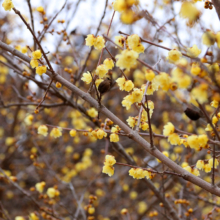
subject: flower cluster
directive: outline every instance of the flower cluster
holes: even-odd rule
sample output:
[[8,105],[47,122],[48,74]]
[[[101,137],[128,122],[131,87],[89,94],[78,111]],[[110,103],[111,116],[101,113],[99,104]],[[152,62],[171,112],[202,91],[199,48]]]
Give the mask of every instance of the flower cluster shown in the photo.
[[116,133],[119,133],[121,129],[120,129],[118,125],[117,125],[111,128],[112,135],[111,133],[110,137],[110,142],[118,142],[119,140],[119,135]]
[[102,139],[103,137],[107,137],[107,133],[104,131],[102,130],[104,129],[95,129],[97,130],[93,130],[92,133],[93,136],[98,139]]
[[32,68],[36,68],[36,73],[41,76],[44,72],[45,74],[47,70],[47,67],[45,65],[41,66],[39,66],[38,60],[41,59],[42,55],[41,51],[39,50],[35,50],[37,51],[32,52],[32,56],[33,58],[30,62],[30,64]]
[[105,160],[102,172],[108,174],[110,176],[112,176],[114,173],[114,168],[113,166],[116,162],[115,157],[110,155],[106,155],[105,158]]
[[204,148],[206,147],[208,142],[208,138],[207,135],[203,134],[204,135],[198,135],[200,136],[194,135],[190,135],[192,136],[187,137],[187,144],[192,148],[196,150],[201,150],[199,149]]
[[145,170],[144,170],[140,168],[131,168],[129,171],[129,175],[133,177],[135,179],[142,179],[146,177],[148,179],[152,179],[153,177],[152,172]]
[[[200,160],[197,161],[196,166],[199,170],[203,170],[207,173],[211,172],[211,170],[213,166],[213,158],[209,159],[208,161]],[[219,164],[219,163],[218,159],[215,159],[215,161],[214,168],[216,169]]]
[[187,166],[182,169],[184,169],[192,174],[196,176],[200,176],[199,170],[197,168],[193,168],[189,166]]
[[122,22],[126,24],[130,24],[134,22],[134,21],[138,19],[133,10],[132,11],[132,6],[134,5],[138,5],[139,1],[137,0],[132,0],[126,1],[128,0],[115,0],[113,3],[114,10],[120,12],[121,14],[121,16],[120,17]]
[[99,36],[95,37],[94,35],[90,34],[89,34],[85,40],[86,41],[86,45],[92,47],[90,46],[94,46],[96,48],[94,49],[100,50],[104,48],[105,46],[105,41],[103,37],[101,36]]
[[174,125],[170,122],[168,122],[167,125],[164,126],[163,133],[164,136],[168,136],[168,141],[173,145],[179,145],[181,144],[181,140],[178,134],[173,132],[175,131],[175,129]]
[[132,81],[130,80],[126,80],[125,77],[120,77],[122,78],[118,78],[116,81],[119,87],[119,89],[123,91],[124,90],[128,92],[130,92],[134,87],[134,85]]
[[124,69],[131,70],[129,69],[135,66],[137,62],[136,61],[138,57],[138,53],[133,50],[125,49],[127,50],[123,50],[121,54],[116,55],[117,63],[116,61],[116,66],[122,69]]
[[136,34],[132,34],[134,35],[130,35],[127,39],[127,44],[129,48],[130,49],[131,49],[138,53],[143,53],[144,51],[144,47],[141,43],[140,37]]

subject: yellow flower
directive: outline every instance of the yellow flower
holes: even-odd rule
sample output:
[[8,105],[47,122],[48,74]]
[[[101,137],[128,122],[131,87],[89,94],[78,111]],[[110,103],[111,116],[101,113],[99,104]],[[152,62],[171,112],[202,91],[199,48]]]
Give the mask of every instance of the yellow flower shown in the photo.
[[51,198],[55,198],[53,197],[59,196],[59,191],[52,187],[47,189],[47,195]]
[[167,58],[169,61],[170,62],[174,63],[180,59],[181,56],[182,58],[182,53],[179,51],[175,49],[171,50],[168,52],[168,57]]
[[198,136],[196,135],[192,135],[188,137],[187,138],[187,142],[190,147],[195,149],[199,149],[199,147]]
[[209,30],[210,31],[205,32],[202,36],[202,43],[207,46],[211,46],[214,45],[215,41],[216,38],[214,33],[213,32]]
[[216,40],[218,48],[220,48],[220,32],[217,32],[216,35]]
[[105,41],[103,37],[101,36],[99,36],[95,38],[95,40],[94,45],[95,49],[100,50],[104,48],[105,46]]
[[62,129],[60,128],[53,128],[50,134],[51,137],[57,138],[61,136],[62,136],[62,131],[61,133]]
[[196,164],[196,166],[199,170],[203,170],[204,169],[204,165],[205,165],[203,160],[198,160]]
[[95,213],[95,208],[93,207],[89,207],[88,209],[88,213],[91,215]]
[[106,65],[103,64],[99,65],[96,69],[96,74],[99,75],[100,78],[104,77],[105,75],[108,71],[108,69]]
[[115,157],[111,155],[107,155],[105,156],[105,160],[104,164],[106,165],[113,166],[116,162]]
[[174,133],[175,129],[174,125],[170,122],[168,122],[168,124],[164,126],[163,133],[164,136],[168,136]]
[[86,41],[86,46],[90,46],[90,47],[94,45],[96,38],[95,39],[94,35],[90,34],[86,36],[88,37],[84,40]]
[[42,54],[40,50],[35,50],[37,51],[32,52],[32,55],[33,59],[40,59],[42,56]]
[[21,216],[17,216],[16,215],[15,220],[25,220],[25,218]]
[[180,17],[182,17],[188,19],[188,21],[192,23],[193,22],[197,20],[200,14],[199,10],[194,6],[195,5],[189,2],[183,2],[179,13]]
[[182,169],[184,169],[196,176],[199,176],[200,175],[199,170],[195,168],[191,168],[190,166],[187,166]]
[[201,52],[200,48],[199,50],[197,46],[198,45],[193,45],[193,47],[187,48],[187,55],[194,58],[198,57]]
[[43,6],[39,6],[38,8],[37,6],[37,11],[43,13],[44,11],[44,10]]
[[181,141],[181,140],[178,134],[174,133],[168,136],[168,141],[173,145],[180,145]]
[[113,3],[114,10],[120,12],[124,11],[127,7],[125,0],[115,0]]
[[200,85],[192,89],[191,94],[194,99],[198,100],[199,103],[202,104],[208,101],[208,95],[207,91],[208,89],[208,85],[206,84],[200,84]]
[[127,80],[124,85],[124,90],[128,92],[132,90],[134,87],[134,85],[132,81],[131,80]]
[[32,59],[30,62],[31,67],[33,68],[38,67],[39,63],[38,64],[38,60]]
[[204,165],[204,171],[207,173],[211,172],[212,166],[208,163]]
[[113,166],[116,162],[115,158],[113,157],[115,156],[107,155],[105,156],[105,160],[102,172],[108,174],[110,176],[112,176],[114,173],[114,168]]
[[140,168],[131,168],[129,171],[129,175],[133,177],[135,179],[142,179],[146,177],[147,175],[148,177],[148,171],[144,170]]
[[145,76],[146,80],[151,81],[155,78],[155,74],[152,70],[148,69],[146,69],[146,71]]
[[219,102],[215,100],[214,99],[211,103],[211,105],[212,107],[217,108],[219,106]]
[[107,136],[107,133],[102,130],[104,129],[99,129],[97,132],[97,137],[98,139],[102,139],[102,138]]
[[24,47],[22,47],[21,52],[23,53],[27,53],[28,49],[26,46]]
[[40,193],[42,193],[46,184],[45,182],[40,182],[36,184],[35,185],[36,190]]
[[172,77],[172,79],[175,83],[176,81],[178,85],[178,88],[183,88],[183,89],[188,87],[191,83],[191,77],[184,73],[182,69],[177,67],[178,68],[174,68],[171,73]]
[[93,118],[97,117],[98,115],[98,111],[94,108],[89,108],[91,109],[87,110],[88,115]]
[[181,165],[183,168],[188,166],[188,163],[187,162],[183,162]]
[[95,82],[96,87],[98,88],[101,82],[104,81],[103,79],[99,78],[100,79],[96,79]]
[[213,124],[216,124],[218,122],[218,118],[215,116],[213,116],[212,121]]
[[206,126],[205,131],[212,131],[213,130],[210,124],[207,124],[207,128]]
[[5,11],[11,11],[12,8],[14,8],[14,6],[11,0],[4,0],[3,4],[2,5]]
[[135,88],[134,87],[132,94],[131,93],[132,98],[132,102],[135,103],[136,102],[140,103],[142,101],[143,95],[144,94],[143,90]]
[[32,124],[34,117],[33,115],[28,115],[24,120],[24,121],[26,124],[26,125],[30,126]]
[[203,134],[204,135],[199,135],[198,138],[198,142],[200,146],[200,147],[205,148],[208,142],[208,138],[207,135]]
[[76,135],[76,131],[77,130],[73,129],[72,130],[71,129],[69,133],[71,137],[75,137]]
[[[215,158],[214,168],[217,169],[217,167],[219,164],[218,159]],[[211,167],[213,167],[213,158],[211,158],[211,160],[210,158],[208,162]]]
[[113,133],[113,134],[110,135],[110,142],[118,142],[119,140],[119,136],[118,135]]
[[130,70],[131,66],[132,68],[136,63],[136,61],[138,57],[138,53],[132,50],[125,49],[127,50],[123,50],[121,54],[116,55],[116,59],[118,59],[116,63],[116,66],[121,68],[122,69],[126,68],[126,69]]
[[128,95],[125,97],[124,98],[122,102],[122,106],[127,108],[126,109],[126,111],[127,109],[128,111],[133,103],[133,100],[132,95]]
[[36,68],[36,73],[41,76],[44,72],[45,74],[47,70],[47,68],[44,64],[44,66],[40,66]]
[[90,84],[92,81],[92,77],[89,71],[86,72],[88,73],[83,73],[83,77],[80,79],[83,81],[87,84]]
[[122,78],[118,78],[116,81],[119,87],[119,89],[123,91],[124,90],[124,86],[125,82],[126,81],[124,77],[120,77]]
[[104,63],[104,64],[107,68],[108,69],[112,69],[114,67],[114,63],[112,59],[108,58],[106,59],[105,59],[103,63]]
[[114,173],[114,168],[115,167],[106,165],[104,166],[103,167],[102,173],[109,174],[107,175],[112,176]]
[[126,10],[122,12],[120,17],[121,21],[125,24],[132,24],[135,20],[135,12],[131,9],[127,9],[129,10]]
[[191,73],[194,75],[198,75],[201,71],[201,69],[197,63],[193,63],[191,69]]
[[48,134],[48,127],[45,125],[40,125],[38,128],[38,134],[40,134],[46,137]]
[[138,53],[142,53],[144,52],[144,48],[142,44],[141,43],[140,37],[136,34],[132,34],[134,35],[130,35],[127,39],[127,41],[128,47]]
[[144,131],[148,129],[149,127],[148,123],[146,122],[141,122],[141,126],[140,124],[142,130],[144,130]]
[[135,124],[136,126],[137,120],[136,121],[135,117],[133,117],[129,116],[129,118],[125,121],[127,121],[129,126],[132,128],[134,128]]
[[147,210],[147,206],[146,202],[142,201],[141,200],[138,204],[138,214],[141,214],[139,215],[143,214],[145,214],[143,213]]
[[35,213],[31,213],[29,216],[29,220],[39,220],[39,218]]
[[125,37],[123,36],[115,36],[115,43],[121,47],[124,47]]
[[167,91],[168,91],[170,87],[171,79],[167,73],[163,72],[160,73],[160,74],[155,77],[155,80],[156,82],[162,90]]

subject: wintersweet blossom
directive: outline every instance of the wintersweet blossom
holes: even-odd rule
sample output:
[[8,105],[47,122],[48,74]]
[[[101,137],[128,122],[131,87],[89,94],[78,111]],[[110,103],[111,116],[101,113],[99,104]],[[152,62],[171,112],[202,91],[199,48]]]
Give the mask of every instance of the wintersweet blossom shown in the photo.
[[38,128],[38,134],[40,134],[46,137],[48,134],[48,127],[45,125],[40,125]]
[[39,63],[38,64],[38,60],[32,59],[30,62],[31,67],[33,68],[38,67]]
[[182,168],[196,176],[200,176],[199,170],[196,168],[192,168],[189,166],[184,167]]
[[144,51],[144,47],[141,43],[140,37],[136,34],[134,34],[129,36],[128,35],[127,41],[128,47],[138,53],[143,53]]
[[86,46],[90,46],[90,47],[94,45],[95,41],[95,36],[91,34],[87,35],[87,38],[85,39],[86,43]]
[[110,155],[106,155],[105,158],[104,164],[102,172],[108,174],[110,176],[112,176],[114,173],[114,168],[113,166],[116,162],[115,157]]
[[177,61],[182,57],[182,53],[179,51],[175,49],[171,50],[168,52],[168,57],[166,58],[170,61],[169,62],[175,63]]
[[[215,158],[214,168],[217,169],[217,167],[219,164],[219,162],[217,158]],[[210,158],[208,162],[211,167],[213,167],[213,158],[211,158],[211,160]]]
[[203,83],[198,86],[193,88],[191,92],[191,94],[194,99],[198,100],[198,102],[202,104],[208,101],[208,95],[207,91],[208,89],[208,85],[204,83]]
[[34,58],[36,60],[41,58],[42,56],[42,54],[40,50],[37,50],[33,52],[32,53],[33,60]]
[[132,81],[131,80],[127,80],[124,85],[124,89],[125,91],[130,92],[134,87],[134,85]]
[[138,57],[138,53],[132,50],[131,50],[125,49],[127,50],[123,50],[121,54],[116,55],[117,63],[116,61],[116,66],[121,68],[122,69],[126,68],[126,69],[130,70],[130,68],[132,68],[136,63],[136,61]]
[[95,49],[100,50],[104,48],[105,46],[105,41],[103,37],[101,36],[97,36],[95,39],[94,45]]
[[214,99],[211,103],[211,105],[212,107],[217,108],[219,106],[219,102],[215,100]]
[[128,116],[130,117],[126,120],[128,124],[131,128],[134,128],[135,124],[136,126],[137,120],[135,117]]
[[204,162],[203,160],[198,160],[196,164],[196,168],[200,170],[203,170],[204,168],[205,163]]
[[123,91],[124,89],[124,85],[126,80],[125,77],[120,77],[122,78],[118,78],[116,81],[119,87],[119,89]]
[[175,129],[174,125],[170,122],[168,122],[167,125],[164,126],[163,133],[164,136],[168,136],[174,133]]
[[114,63],[112,59],[108,58],[106,59],[105,59],[103,63],[107,68],[108,69],[112,69],[114,67]]
[[57,138],[61,136],[62,136],[62,129],[60,128],[53,128],[50,134],[51,137]]
[[148,180],[149,178],[150,172],[149,172],[146,170],[144,170],[140,168],[131,168],[129,171],[129,175],[133,177],[135,179],[142,179],[146,177],[147,177]]
[[215,34],[211,31],[209,30],[205,32],[202,36],[202,43],[207,46],[210,46],[214,45],[216,38]]
[[146,80],[151,81],[155,78],[155,73],[151,70],[150,69],[146,69],[145,76]]
[[91,109],[87,110],[88,115],[93,118],[97,117],[98,115],[98,111],[94,108],[89,108]]
[[53,198],[57,196],[59,196],[59,194],[60,194],[58,190],[52,187],[47,189],[47,196],[48,194],[49,198]]
[[76,131],[75,129],[71,129],[69,133],[71,137],[75,137],[77,132]]
[[4,0],[3,4],[2,5],[5,11],[11,11],[12,8],[14,8],[13,2],[10,0]]
[[96,74],[99,75],[100,78],[103,78],[108,71],[108,69],[106,65],[104,64],[99,65],[96,69]]
[[118,46],[123,47],[124,47],[125,39],[125,37],[120,35],[121,36],[115,36],[115,42]]
[[42,182],[36,183],[35,186],[36,190],[40,193],[42,193],[46,184],[44,181]]
[[188,48],[187,49],[187,55],[194,58],[198,57],[200,55],[201,51],[202,50],[198,49],[197,45],[193,45],[192,47]]
[[45,74],[47,70],[47,68],[44,64],[43,66],[38,66],[36,69],[36,73],[41,76],[44,72]]
[[195,5],[190,2],[183,2],[179,13],[180,17],[187,19],[188,19],[188,21],[192,23],[193,22],[194,22],[199,18],[200,14],[199,10],[195,7]]
[[107,136],[107,133],[102,130],[104,129],[98,129],[97,133],[97,137],[98,139],[102,139],[102,138]]
[[181,140],[178,134],[176,133],[174,133],[168,136],[168,141],[173,145],[180,145],[181,144]]
[[92,81],[92,77],[89,71],[85,72],[87,73],[83,73],[83,77],[80,79],[83,81],[87,84],[90,84]]
[[110,142],[118,142],[119,140],[119,136],[116,134],[114,133],[110,135]]

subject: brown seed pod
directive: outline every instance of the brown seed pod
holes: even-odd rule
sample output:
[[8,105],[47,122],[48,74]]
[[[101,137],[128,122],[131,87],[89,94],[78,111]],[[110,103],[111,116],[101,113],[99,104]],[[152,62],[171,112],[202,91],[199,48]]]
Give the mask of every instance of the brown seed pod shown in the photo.
[[200,113],[188,107],[186,107],[188,108],[184,111],[188,118],[189,118],[194,121],[198,120],[201,116]]

